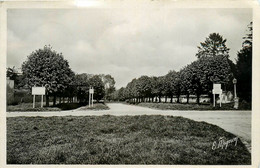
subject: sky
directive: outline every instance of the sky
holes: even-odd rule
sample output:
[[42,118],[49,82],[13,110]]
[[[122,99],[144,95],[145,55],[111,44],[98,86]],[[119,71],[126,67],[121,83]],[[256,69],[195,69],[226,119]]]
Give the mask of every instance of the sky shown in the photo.
[[51,45],[54,50],[63,54],[64,58],[68,61],[71,68],[76,74],[84,73],[95,74],[111,74],[115,79],[117,88],[123,87],[134,78],[138,78],[142,75],[155,76],[165,75],[171,70],[177,71],[186,65],[197,59],[194,55],[198,52],[197,46],[206,39],[210,33],[216,32],[223,36],[227,40],[226,44],[230,49],[230,59],[235,62],[237,56],[237,52],[242,48],[243,37],[247,32],[247,26],[252,20],[252,9],[195,9],[151,8],[147,7],[142,9],[138,8],[110,9],[93,8],[85,9],[8,9],[7,16],[7,67],[12,67],[21,68],[22,64],[32,52],[47,45]]

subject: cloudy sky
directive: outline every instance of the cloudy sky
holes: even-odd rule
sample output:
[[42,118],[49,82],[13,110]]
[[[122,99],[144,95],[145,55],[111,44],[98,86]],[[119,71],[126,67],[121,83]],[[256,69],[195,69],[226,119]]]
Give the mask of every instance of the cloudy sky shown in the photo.
[[195,55],[197,51],[197,47],[210,33],[217,32],[227,39],[227,45],[230,49],[230,59],[235,61],[237,51],[241,49],[242,39],[246,32],[246,27],[252,19],[252,11],[249,9],[171,9],[167,8],[119,9],[104,9],[93,8],[89,9],[8,9],[8,40],[7,67],[20,67],[30,53],[49,44],[57,51],[63,53],[65,59],[69,61],[70,66],[75,73],[106,74],[111,74],[115,79],[117,88],[124,86],[134,78],[143,75],[155,76],[164,75],[170,70],[177,70],[197,59]]

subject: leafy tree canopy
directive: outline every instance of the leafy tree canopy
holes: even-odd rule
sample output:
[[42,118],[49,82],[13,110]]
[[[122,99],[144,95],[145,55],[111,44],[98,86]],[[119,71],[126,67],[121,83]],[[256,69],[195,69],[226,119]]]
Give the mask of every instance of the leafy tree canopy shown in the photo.
[[198,53],[195,55],[199,58],[206,57],[213,57],[218,55],[229,56],[229,48],[226,47],[226,39],[225,39],[220,35],[217,33],[213,33],[208,36],[205,41],[200,43],[200,46],[198,46]]
[[50,93],[54,93],[58,92],[63,91],[72,80],[72,78],[74,74],[70,68],[67,60],[64,59],[62,53],[57,53],[57,52],[53,50],[51,46],[44,46],[44,48],[43,49],[39,49],[33,52],[28,56],[26,61],[22,63],[22,70],[26,84],[26,85],[30,87],[35,86],[46,86],[47,92]]
[[90,87],[93,87],[94,89],[94,99],[96,99],[98,101],[102,99],[105,95],[105,87],[103,82],[99,75],[94,75],[94,76],[90,78],[88,82]]

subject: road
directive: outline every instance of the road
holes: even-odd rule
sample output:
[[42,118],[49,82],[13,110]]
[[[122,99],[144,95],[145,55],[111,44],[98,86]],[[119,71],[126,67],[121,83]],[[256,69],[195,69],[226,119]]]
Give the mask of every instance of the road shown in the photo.
[[246,142],[251,143],[251,111],[187,111],[159,110],[142,107],[117,103],[109,103],[108,105],[110,109],[101,111],[95,111],[87,110],[83,111],[79,109],[69,111],[51,112],[7,112],[7,117],[28,116],[42,116],[46,117],[53,116],[83,116],[94,115],[98,116],[103,115],[113,115],[117,116],[128,115],[162,115],[181,116],[198,121],[204,121],[218,126],[244,139]]

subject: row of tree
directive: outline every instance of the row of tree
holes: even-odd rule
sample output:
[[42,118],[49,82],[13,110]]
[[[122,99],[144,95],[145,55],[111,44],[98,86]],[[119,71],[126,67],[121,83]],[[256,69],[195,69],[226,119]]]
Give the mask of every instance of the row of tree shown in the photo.
[[59,97],[61,103],[61,98],[67,97],[70,102],[72,102],[74,97],[77,97],[77,101],[82,102],[88,102],[88,91],[90,87],[93,87],[95,91],[94,94],[94,98],[98,101],[104,98],[104,97],[109,100],[112,93],[115,89],[115,82],[114,78],[110,75],[106,75],[102,74],[100,75],[80,74],[75,74],[71,69],[67,60],[64,59],[62,53],[58,53],[49,46],[44,46],[44,49],[39,49],[33,52],[28,56],[26,61],[22,65],[22,74],[18,74],[14,67],[12,68],[7,68],[7,77],[15,81],[16,88],[25,88],[30,89],[34,86],[42,86],[46,87],[46,106],[49,106],[49,97],[52,96],[53,98],[53,105],[56,105],[56,98]]
[[127,100],[131,102],[141,102],[146,100],[151,102],[156,101],[161,102],[161,98],[164,97],[166,101],[169,97],[173,103],[173,97],[177,97],[177,103],[180,103],[180,95],[186,95],[188,104],[190,95],[196,95],[197,99],[197,103],[199,103],[200,97],[203,94],[208,94],[211,98],[213,83],[221,83],[225,89],[232,87],[232,82],[233,76],[231,68],[232,64],[229,59],[225,56],[221,55],[217,55],[213,57],[203,57],[197,60],[186,66],[177,72],[173,70],[167,74],[163,76],[155,77],[142,76],[129,82],[125,88],[121,88],[113,94],[113,98],[120,101]]
[[167,75],[156,77],[142,76],[129,82],[126,87],[123,87],[113,93],[113,100],[123,101],[127,100],[131,102],[138,102],[147,101],[151,102],[156,101],[161,102],[161,97],[169,98],[170,98],[173,103],[173,97],[177,97],[177,102],[180,102],[180,95],[186,95],[188,104],[190,95],[196,95],[196,100],[199,105],[200,101],[200,97],[202,94],[206,94],[212,99],[212,89],[214,83],[222,84],[222,88],[226,91],[231,90],[233,91],[233,84],[232,82],[233,78],[237,78],[238,84],[238,96],[244,100],[251,102],[252,68],[252,23],[250,23],[248,27],[250,32],[244,37],[245,41],[243,44],[243,48],[238,53],[238,58],[235,65],[229,58],[229,48],[226,47],[226,39],[217,33],[212,33],[206,38],[205,42],[201,42],[196,55],[198,59],[177,72],[172,69]]

